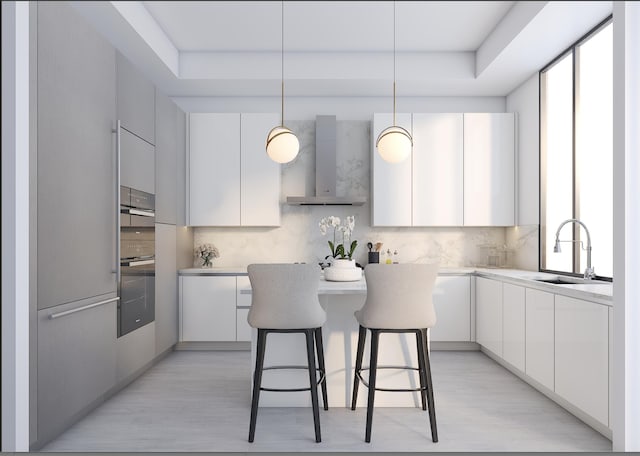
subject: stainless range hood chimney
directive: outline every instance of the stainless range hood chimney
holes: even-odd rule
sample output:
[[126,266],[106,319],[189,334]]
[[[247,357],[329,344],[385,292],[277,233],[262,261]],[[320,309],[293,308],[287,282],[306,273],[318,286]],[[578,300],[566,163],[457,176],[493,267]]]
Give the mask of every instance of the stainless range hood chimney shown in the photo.
[[318,115],[316,119],[316,196],[305,196],[287,197],[287,203],[291,205],[352,205],[357,206],[362,205],[366,202],[366,198],[362,197],[340,197],[336,196],[336,174],[337,170],[336,155],[336,116]]

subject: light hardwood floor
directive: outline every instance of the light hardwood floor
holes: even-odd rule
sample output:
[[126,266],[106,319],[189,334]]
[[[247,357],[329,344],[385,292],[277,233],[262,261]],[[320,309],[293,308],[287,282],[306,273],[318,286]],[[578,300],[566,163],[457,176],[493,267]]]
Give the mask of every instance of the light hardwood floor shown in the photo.
[[[264,408],[259,410],[254,444],[247,443],[250,407],[250,352],[178,351],[172,353],[137,380],[75,425],[40,451],[73,452],[254,452],[311,452],[364,452],[497,451],[520,452],[611,451],[611,442],[484,355],[479,352],[432,352],[432,367],[440,443],[432,444],[428,424],[428,414],[417,408],[376,408],[373,419],[372,443],[364,443],[366,409],[334,408],[321,412],[322,443],[315,443],[311,410],[304,408]],[[361,394],[366,394],[366,388],[361,386]]]

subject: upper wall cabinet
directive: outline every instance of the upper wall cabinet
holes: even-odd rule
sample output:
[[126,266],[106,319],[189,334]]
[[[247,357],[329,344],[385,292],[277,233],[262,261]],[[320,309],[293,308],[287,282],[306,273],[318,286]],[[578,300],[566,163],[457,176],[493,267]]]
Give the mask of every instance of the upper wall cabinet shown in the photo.
[[513,113],[464,113],[464,226],[511,226],[515,224],[515,118]]
[[279,205],[281,176],[280,165],[269,158],[265,150],[267,136],[270,130],[279,123],[279,115],[274,113],[260,114],[252,113],[242,113],[241,118],[240,190],[240,221],[242,226],[280,226],[280,209]]
[[155,144],[155,86],[143,75],[122,54],[117,53],[116,63],[117,67],[117,115],[121,122],[122,126],[130,132],[151,144]]
[[184,190],[178,195],[179,186],[184,184],[184,146],[185,142],[184,119],[184,113],[167,96],[156,90],[156,137],[155,141],[156,169],[156,222],[177,225],[178,214],[184,210]]
[[392,124],[392,114],[374,114],[372,134],[372,226],[512,226],[515,222],[515,172],[514,113],[434,113],[424,114],[414,113],[410,114],[397,114],[397,124],[412,132],[414,144],[411,157],[399,164],[391,164],[384,161],[376,151],[375,142],[378,135],[383,129]]
[[[375,113],[372,131],[372,159],[371,163],[372,169],[372,226],[412,226],[412,156],[400,163],[389,163],[383,160],[376,150],[376,139],[383,130],[393,124],[393,115],[385,113]],[[396,125],[401,126],[411,133],[412,129],[411,114],[397,113],[396,118]]]
[[280,166],[266,157],[265,146],[266,138],[270,129],[278,123],[278,114],[244,114],[190,113],[189,140],[189,226],[278,226],[280,222],[279,196],[280,192]]
[[463,113],[431,113],[429,114],[413,114],[413,204],[413,226],[462,226],[463,219]]

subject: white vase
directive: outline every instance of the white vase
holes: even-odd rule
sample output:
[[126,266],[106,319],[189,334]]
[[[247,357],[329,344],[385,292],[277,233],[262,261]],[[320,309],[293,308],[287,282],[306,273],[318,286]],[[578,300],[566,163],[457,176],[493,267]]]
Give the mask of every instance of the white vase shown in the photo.
[[362,277],[362,270],[358,267],[356,265],[354,260],[344,259],[334,259],[332,265],[324,270],[325,280],[330,281],[359,281]]
[[355,260],[349,259],[334,259],[331,267],[341,268],[347,268],[351,269],[356,268]]

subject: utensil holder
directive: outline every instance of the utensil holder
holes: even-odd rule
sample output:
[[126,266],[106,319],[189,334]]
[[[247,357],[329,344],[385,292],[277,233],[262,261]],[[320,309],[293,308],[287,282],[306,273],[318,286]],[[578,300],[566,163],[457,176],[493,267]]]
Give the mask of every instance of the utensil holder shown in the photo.
[[368,252],[368,262],[369,264],[374,263],[379,263],[380,252]]

